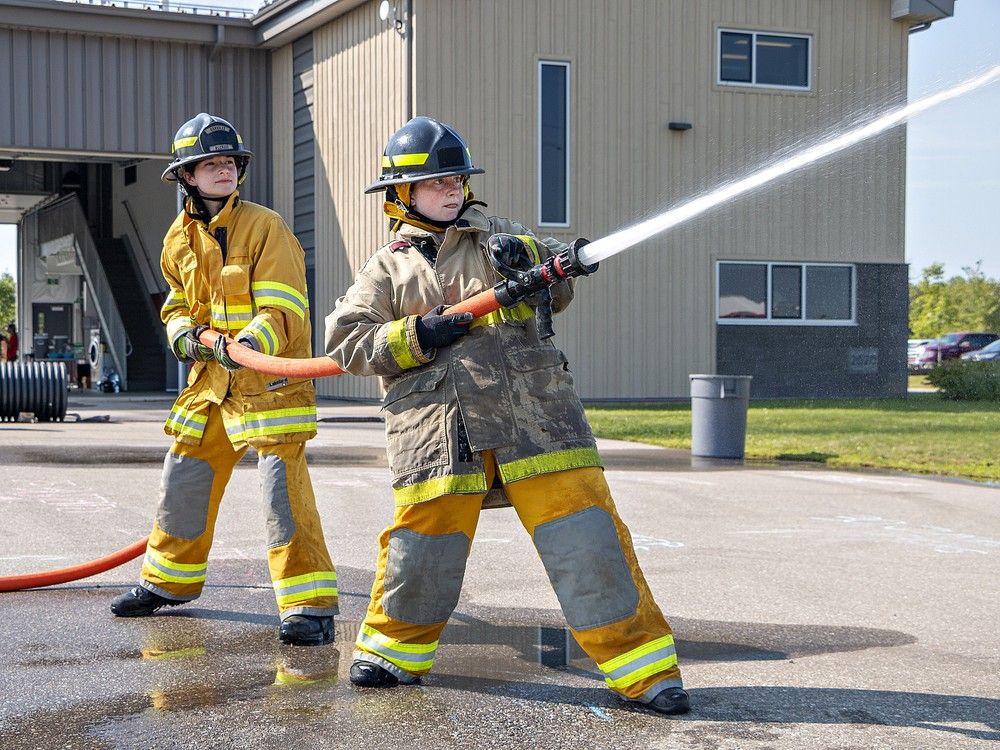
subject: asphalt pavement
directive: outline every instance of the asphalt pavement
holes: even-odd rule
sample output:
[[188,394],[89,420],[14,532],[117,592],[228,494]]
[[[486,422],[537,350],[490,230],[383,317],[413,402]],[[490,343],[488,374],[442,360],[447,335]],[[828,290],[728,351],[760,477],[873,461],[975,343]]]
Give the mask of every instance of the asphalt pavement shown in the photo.
[[[0,748],[513,748],[987,748],[1000,741],[1000,490],[995,487],[901,474],[832,471],[801,464],[774,465],[695,461],[685,452],[600,440],[608,479],[655,597],[671,621],[693,710],[684,717],[666,718],[622,702],[605,688],[595,666],[572,641],[539,560],[511,508],[484,511],[472,550],[460,605],[444,634],[433,672],[418,686],[371,692],[354,688],[347,679],[351,651],[372,583],[378,533],[391,518],[392,502],[377,406],[321,400],[319,436],[309,444],[308,455],[326,536],[338,570],[341,604],[334,645],[299,649],[278,643],[276,611],[267,573],[256,467],[249,457],[236,470],[220,514],[205,592],[199,600],[146,619],[118,620],[107,610],[110,599],[138,580],[138,560],[88,580],[45,589],[0,594]],[[149,533],[164,453],[170,442],[160,429],[171,402],[169,394],[77,394],[65,423],[1,423],[0,431],[0,577],[76,564],[125,546]]]

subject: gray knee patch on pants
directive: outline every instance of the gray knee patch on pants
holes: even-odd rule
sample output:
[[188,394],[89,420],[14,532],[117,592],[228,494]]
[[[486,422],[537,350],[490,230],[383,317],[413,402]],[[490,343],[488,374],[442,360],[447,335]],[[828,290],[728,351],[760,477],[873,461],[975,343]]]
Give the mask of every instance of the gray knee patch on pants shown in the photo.
[[161,487],[161,497],[155,520],[160,529],[171,536],[187,540],[194,540],[203,534],[206,528],[208,512],[215,472],[208,463],[200,459],[168,453],[165,459]]
[[385,613],[394,619],[411,624],[433,624],[447,621],[458,602],[464,575],[470,540],[465,534],[458,532],[437,536],[423,535],[407,529],[398,529],[390,534],[382,604]]
[[623,553],[613,519],[607,511],[595,506],[542,524],[534,530],[534,542],[569,625],[576,630],[587,630],[621,620],[634,614],[637,608],[639,595]]
[[268,548],[272,548],[289,544],[296,529],[290,506],[285,462],[277,455],[258,455],[258,468],[265,505],[267,542]]

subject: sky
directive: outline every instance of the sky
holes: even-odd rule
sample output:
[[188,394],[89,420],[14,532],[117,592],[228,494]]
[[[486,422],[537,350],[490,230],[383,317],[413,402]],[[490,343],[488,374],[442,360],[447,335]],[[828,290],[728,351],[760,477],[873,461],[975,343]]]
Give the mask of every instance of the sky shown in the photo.
[[[1000,235],[997,231],[996,206],[1000,188],[1000,82],[926,112],[908,123],[906,255],[913,281],[932,262],[944,262],[946,276],[961,275],[964,268],[982,260],[982,269],[989,277],[1000,278]],[[954,84],[1000,64],[1000,0],[956,0],[954,17],[934,24],[930,30],[911,35],[909,61],[909,100]],[[0,225],[0,272],[14,273],[15,231],[11,226]],[[256,8],[260,3],[255,0],[216,0],[219,5]]]

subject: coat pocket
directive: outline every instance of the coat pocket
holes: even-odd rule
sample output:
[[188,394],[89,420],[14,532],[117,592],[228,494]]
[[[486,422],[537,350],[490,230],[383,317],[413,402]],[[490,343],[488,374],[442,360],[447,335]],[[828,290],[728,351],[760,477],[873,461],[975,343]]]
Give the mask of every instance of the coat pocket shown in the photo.
[[568,366],[568,361],[563,352],[551,345],[510,351],[508,357],[511,386],[515,408],[515,418],[530,431],[539,433],[545,442],[557,442],[565,440],[589,438],[591,433]]
[[440,387],[446,375],[447,369],[435,369],[424,372],[418,372],[399,381],[388,391],[383,403],[386,422],[387,455],[394,478],[398,479],[419,471],[448,465],[449,457],[446,435],[446,422],[447,406],[444,395]]

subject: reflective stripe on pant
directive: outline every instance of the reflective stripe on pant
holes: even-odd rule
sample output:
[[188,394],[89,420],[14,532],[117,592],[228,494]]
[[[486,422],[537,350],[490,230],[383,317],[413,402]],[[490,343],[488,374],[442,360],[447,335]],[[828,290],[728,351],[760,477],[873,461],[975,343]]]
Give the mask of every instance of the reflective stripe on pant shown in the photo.
[[[601,469],[580,468],[536,476],[505,485],[505,490],[521,521],[533,539],[575,639],[600,668],[609,687],[629,699],[648,702],[665,687],[682,685],[670,627],[656,604],[638,564],[628,530],[618,516]],[[430,501],[397,507],[393,524],[381,534],[379,558],[369,608],[357,640],[355,658],[378,663],[406,683],[431,670],[441,632],[457,602],[484,495],[443,495]],[[491,485],[496,468],[492,453],[486,452],[487,487]]]
[[[199,596],[204,585],[220,502],[233,470],[247,449],[234,450],[226,434],[219,408],[211,406],[200,446],[175,441],[165,459],[160,501],[142,569],[142,586],[174,601],[191,601]],[[295,614],[334,615],[337,611],[336,574],[326,546],[301,442],[258,447],[258,465],[265,504],[269,567],[281,618]]]

